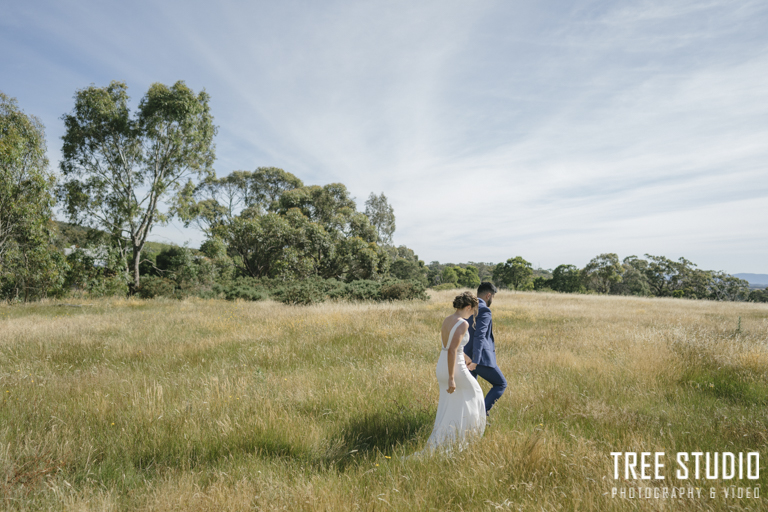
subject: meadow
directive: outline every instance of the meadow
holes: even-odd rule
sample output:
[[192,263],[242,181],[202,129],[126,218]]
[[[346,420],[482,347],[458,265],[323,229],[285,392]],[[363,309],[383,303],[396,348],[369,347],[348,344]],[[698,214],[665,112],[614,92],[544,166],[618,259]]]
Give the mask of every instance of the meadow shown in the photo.
[[[457,456],[402,461],[400,457],[422,447],[431,430],[439,394],[434,371],[440,348],[439,327],[457,291],[432,292],[429,302],[337,303],[292,307],[273,302],[249,302],[110,299],[68,303],[52,301],[0,308],[0,507],[6,510],[582,510],[766,510],[768,498],[724,497],[729,486],[765,489],[768,451],[768,305],[761,304],[585,295],[499,292],[492,305],[498,359],[510,385],[492,412],[492,423],[482,439]],[[758,480],[674,480],[674,453],[697,452],[760,452],[761,472]],[[666,480],[614,480],[611,452],[666,452]],[[702,490],[700,497],[625,498],[612,496],[612,489],[682,487]]]

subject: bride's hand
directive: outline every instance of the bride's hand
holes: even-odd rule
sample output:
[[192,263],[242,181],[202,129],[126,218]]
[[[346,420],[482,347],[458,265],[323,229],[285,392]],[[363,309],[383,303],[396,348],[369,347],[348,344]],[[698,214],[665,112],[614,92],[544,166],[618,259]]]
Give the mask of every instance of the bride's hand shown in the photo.
[[477,365],[476,363],[470,363],[467,367],[469,371],[474,371],[476,369]]
[[455,381],[453,378],[449,378],[447,392],[450,394],[454,392],[456,388]]

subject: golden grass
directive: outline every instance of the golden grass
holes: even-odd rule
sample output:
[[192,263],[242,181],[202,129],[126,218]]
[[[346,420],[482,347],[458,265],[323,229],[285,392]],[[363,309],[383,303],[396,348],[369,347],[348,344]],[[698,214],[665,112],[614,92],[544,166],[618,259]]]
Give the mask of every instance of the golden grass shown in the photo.
[[630,500],[611,497],[612,487],[682,486],[723,489],[726,485],[763,486],[764,474],[756,481],[614,481],[610,451],[664,451],[671,467],[675,451],[759,451],[765,460],[768,391],[768,305],[755,304],[528,293],[498,293],[493,306],[498,361],[510,385],[492,413],[492,424],[481,441],[455,457],[403,462],[399,457],[421,447],[431,431],[438,393],[433,369],[440,349],[439,326],[456,291],[433,292],[429,302],[381,304],[336,303],[293,308],[270,302],[91,300],[79,309],[54,301],[0,309],[0,504],[10,510],[737,510],[765,510],[763,499],[688,498]]

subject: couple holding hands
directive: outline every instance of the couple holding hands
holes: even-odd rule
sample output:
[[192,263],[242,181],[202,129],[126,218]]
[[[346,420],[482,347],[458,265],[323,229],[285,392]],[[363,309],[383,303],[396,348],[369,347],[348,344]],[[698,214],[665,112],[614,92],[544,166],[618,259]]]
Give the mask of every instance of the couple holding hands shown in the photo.
[[[465,292],[455,297],[453,305],[456,311],[443,320],[441,331],[442,347],[435,372],[440,386],[440,397],[433,430],[423,452],[432,452],[439,448],[450,450],[456,443],[461,450],[473,436],[481,436],[489,423],[488,414],[495,402],[501,397],[507,385],[506,379],[496,364],[495,347],[490,306],[497,289],[492,283],[482,282],[478,288],[476,296],[470,292]],[[493,385],[484,399],[481,388],[477,381],[478,375]]]

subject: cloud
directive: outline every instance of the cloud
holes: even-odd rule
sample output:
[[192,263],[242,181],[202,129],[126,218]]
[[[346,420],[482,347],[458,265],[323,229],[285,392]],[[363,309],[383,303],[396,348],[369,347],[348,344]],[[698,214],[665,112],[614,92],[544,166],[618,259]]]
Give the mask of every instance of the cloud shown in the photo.
[[[549,268],[565,262],[582,265],[599,252],[684,256],[703,267],[765,273],[766,230],[757,213],[768,204],[768,71],[768,7],[762,1],[729,2],[547,2],[525,5],[507,2],[233,2],[98,3],[14,4],[2,22],[1,42],[12,51],[0,55],[2,68],[22,70],[6,82],[26,110],[44,118],[54,161],[62,128],[57,117],[70,109],[74,89],[116,78],[126,80],[136,100],[154,80],[169,83],[182,78],[195,89],[207,88],[220,132],[217,141],[217,173],[275,164],[311,183],[345,182],[361,204],[371,191],[387,193],[397,216],[396,242],[411,246],[426,261],[499,261],[518,254]],[[174,241],[199,243],[199,233],[171,226],[153,232]],[[26,93],[26,83],[38,84]]]

